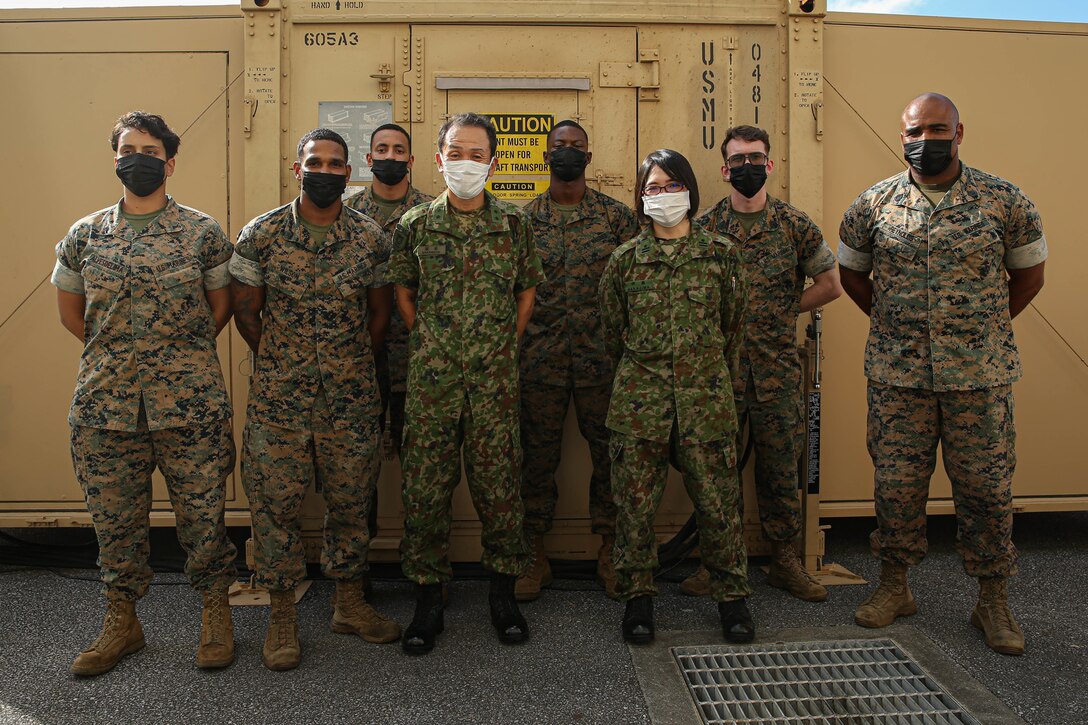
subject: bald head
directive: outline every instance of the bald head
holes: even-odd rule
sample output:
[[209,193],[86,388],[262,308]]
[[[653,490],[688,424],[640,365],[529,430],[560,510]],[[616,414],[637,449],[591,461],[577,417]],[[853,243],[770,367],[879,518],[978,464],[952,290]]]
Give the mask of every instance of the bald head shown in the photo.
[[911,173],[914,178],[925,183],[938,184],[955,178],[959,174],[960,164],[954,163],[958,158],[958,147],[963,137],[963,126],[960,122],[958,109],[948,97],[935,93],[925,93],[912,100],[903,111],[901,122],[901,138],[904,148],[904,154],[912,168]]
[[959,123],[959,111],[951,99],[941,94],[931,92],[922,94],[911,101],[904,110],[902,117],[903,130],[908,129],[908,120],[924,116],[940,116],[949,119],[953,130]]

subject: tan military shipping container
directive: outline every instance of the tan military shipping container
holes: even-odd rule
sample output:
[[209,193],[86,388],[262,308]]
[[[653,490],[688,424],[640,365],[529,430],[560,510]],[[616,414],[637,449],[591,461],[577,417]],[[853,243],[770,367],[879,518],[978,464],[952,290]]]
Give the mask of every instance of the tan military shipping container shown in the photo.
[[[1088,53],[1086,25],[946,20],[825,13],[825,0],[803,6],[785,0],[656,2],[396,2],[384,0],[245,0],[240,7],[0,12],[0,68],[8,108],[0,119],[10,165],[0,187],[4,232],[0,294],[0,526],[86,526],[90,523],[70,463],[66,418],[80,347],[59,324],[50,276],[54,245],[75,219],[115,202],[120,194],[106,138],[114,118],[135,107],[161,113],[184,138],[169,190],[180,202],[213,214],[233,237],[251,217],[290,200],[299,192],[290,170],[298,137],[315,126],[335,127],[348,137],[354,169],[350,192],[365,186],[369,132],[391,119],[413,133],[415,186],[437,194],[443,183],[433,164],[437,128],[452,114],[470,110],[492,115],[500,129],[500,170],[491,184],[495,194],[521,204],[548,187],[542,149],[548,127],[569,117],[587,127],[594,156],[588,171],[591,186],[631,204],[636,166],[649,150],[674,147],[693,161],[706,208],[728,193],[718,148],[728,126],[748,122],[770,130],[775,164],[768,189],[812,215],[835,250],[840,216],[859,191],[903,169],[898,138],[898,115],[909,98],[930,89],[946,93],[958,103],[967,132],[961,151],[966,163],[1010,179],[1032,196],[1042,214],[1052,254],[1045,291],[1014,323],[1027,375],[1016,387],[1019,466],[1014,488],[1018,510],[1088,509],[1083,412],[1088,409],[1088,328],[1075,277],[1088,266],[1073,170],[1088,167],[1088,150],[1079,141],[1088,103],[1074,80]],[[818,518],[872,514],[872,470],[865,448],[865,384],[861,361],[868,320],[845,298],[823,310],[822,385],[808,391],[822,393],[822,468],[810,471],[806,545],[810,566],[820,549]],[[597,548],[587,517],[588,450],[569,416],[559,479],[562,494],[549,549],[560,557],[590,558]],[[402,522],[398,464],[386,462],[379,488],[374,559],[395,560]],[[236,440],[241,440],[250,363],[246,345],[232,328],[218,343],[234,405]],[[478,523],[463,485],[455,496],[454,557],[465,561],[479,557]],[[658,519],[658,534],[667,539],[687,520],[691,507],[674,474]],[[228,524],[249,524],[247,505],[237,470],[228,483]],[[754,552],[762,552],[750,467],[746,477],[746,535]],[[323,504],[311,494],[304,507],[311,552],[318,544]],[[952,512],[949,484],[941,469],[934,478],[931,513]],[[173,518],[162,481],[156,480],[154,524],[171,526]]]

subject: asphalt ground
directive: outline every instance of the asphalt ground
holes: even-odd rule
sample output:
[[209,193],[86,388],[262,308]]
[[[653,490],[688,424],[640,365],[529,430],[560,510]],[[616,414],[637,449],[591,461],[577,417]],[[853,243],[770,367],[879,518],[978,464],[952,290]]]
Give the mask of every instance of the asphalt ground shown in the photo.
[[[67,672],[72,658],[98,634],[104,608],[93,568],[94,549],[88,530],[1,532],[32,543],[29,547],[6,537],[0,543],[0,723],[639,723],[686,720],[688,710],[664,709],[658,686],[680,680],[663,655],[670,643],[721,644],[714,604],[682,595],[676,584],[696,566],[692,560],[663,575],[655,609],[659,642],[632,654],[619,632],[623,606],[605,598],[581,565],[556,564],[557,580],[538,601],[522,605],[533,634],[524,646],[501,646],[487,616],[487,584],[474,566],[461,568],[452,586],[445,631],[431,655],[408,658],[397,644],[376,645],[328,630],[334,584],[318,578],[299,605],[302,667],[285,673],[269,672],[260,663],[267,608],[234,607],[237,659],[223,671],[198,671],[192,664],[199,628],[199,598],[176,572],[182,559],[172,529],[154,531],[151,555],[160,574],[138,608],[148,645],[102,677],[82,679]],[[950,516],[930,519],[930,555],[909,577],[920,612],[884,632],[910,650],[909,641],[925,640],[928,660],[948,659],[930,671],[952,691],[977,688],[1026,722],[1047,725],[1088,723],[1088,512],[1019,514],[1014,535],[1021,552],[1021,574],[1010,583],[1010,603],[1027,637],[1027,655],[1016,659],[992,653],[967,621],[978,590],[964,572],[954,548],[954,521]],[[852,614],[870,586],[834,586],[828,603],[804,603],[768,586],[758,558],[749,563],[755,592],[750,603],[758,627],[757,641],[796,639],[797,635],[850,639],[858,636]],[[866,547],[872,519],[829,519],[826,559],[874,581],[880,568]],[[413,589],[389,566],[375,568],[372,604],[404,626],[413,614]]]

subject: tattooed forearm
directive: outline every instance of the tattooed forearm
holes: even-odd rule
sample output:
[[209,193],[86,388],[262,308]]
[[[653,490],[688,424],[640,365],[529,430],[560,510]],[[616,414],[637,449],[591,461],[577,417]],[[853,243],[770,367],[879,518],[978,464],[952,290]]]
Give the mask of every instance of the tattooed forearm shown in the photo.
[[262,323],[261,314],[265,301],[265,288],[250,286],[234,280],[231,283],[231,298],[235,324],[240,334],[255,354],[258,352],[262,331]]

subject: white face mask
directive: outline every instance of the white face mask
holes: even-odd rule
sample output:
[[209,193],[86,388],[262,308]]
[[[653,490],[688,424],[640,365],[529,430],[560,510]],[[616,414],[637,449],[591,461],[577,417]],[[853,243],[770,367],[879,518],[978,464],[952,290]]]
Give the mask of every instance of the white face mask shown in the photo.
[[448,160],[443,157],[442,172],[447,186],[454,195],[463,200],[469,200],[478,196],[483,190],[487,180],[490,169],[490,163],[484,163],[468,160]]
[[689,192],[685,190],[679,192],[669,193],[663,192],[656,195],[643,197],[643,209],[645,214],[662,227],[671,228],[679,224],[686,216],[690,208]]

